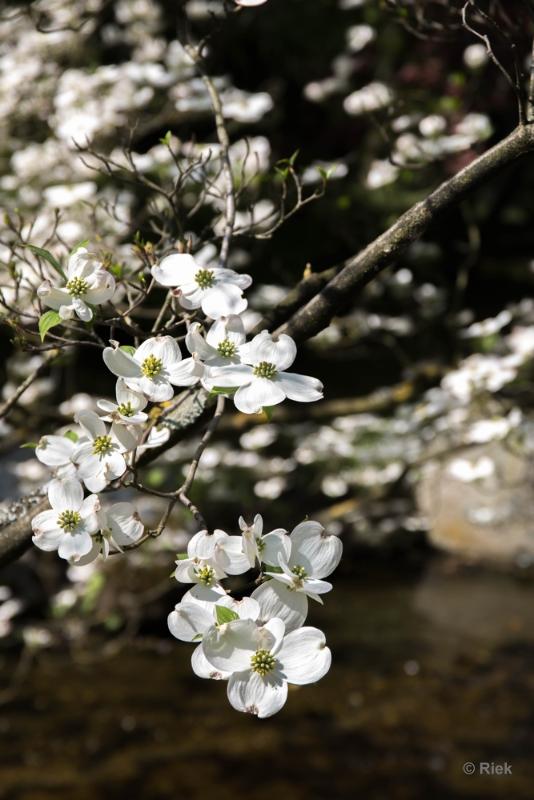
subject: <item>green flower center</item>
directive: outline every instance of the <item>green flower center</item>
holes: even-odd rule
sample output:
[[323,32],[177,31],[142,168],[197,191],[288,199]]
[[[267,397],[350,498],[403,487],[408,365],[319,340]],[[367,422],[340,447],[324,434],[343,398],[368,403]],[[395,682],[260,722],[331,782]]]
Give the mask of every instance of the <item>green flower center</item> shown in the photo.
[[215,577],[215,573],[214,569],[208,566],[206,566],[196,570],[196,574],[200,583],[208,587],[212,585]]
[[200,269],[195,275],[195,280],[198,285],[201,289],[206,289],[211,288],[214,284],[215,280],[213,271],[205,269]]
[[257,650],[251,658],[251,669],[262,677],[264,677],[274,669],[277,660],[268,650]]
[[300,566],[301,565],[297,565],[292,568],[293,575],[294,574],[298,579],[302,580],[304,579],[308,576],[307,572],[304,567]]
[[262,361],[257,364],[254,368],[253,372],[254,376],[262,378],[272,379],[276,376],[277,372],[275,365],[270,362]]
[[119,405],[117,410],[119,414],[123,416],[130,417],[135,414],[135,410],[132,406],[130,402],[129,402]]
[[217,348],[218,355],[228,358],[230,358],[236,355],[237,349],[236,345],[231,341],[227,338],[220,342]]
[[61,512],[57,519],[57,523],[61,529],[62,529],[66,532],[70,532],[74,531],[74,530],[81,520],[81,516],[78,512],[70,510],[66,510]]
[[74,297],[79,297],[86,293],[89,287],[87,281],[82,278],[76,277],[68,281],[66,288],[69,294]]
[[150,355],[142,362],[141,369],[143,375],[149,378],[153,378],[160,374],[162,370],[163,366],[163,362],[158,358],[153,355]]
[[107,435],[103,435],[95,438],[93,442],[93,454],[102,456],[108,454],[112,450],[113,446],[111,437]]

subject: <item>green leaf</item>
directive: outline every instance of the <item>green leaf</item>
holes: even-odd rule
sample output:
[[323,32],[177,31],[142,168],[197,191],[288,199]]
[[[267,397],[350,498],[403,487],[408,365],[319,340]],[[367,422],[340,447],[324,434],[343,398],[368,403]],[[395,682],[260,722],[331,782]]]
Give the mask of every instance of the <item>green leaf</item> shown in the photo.
[[169,146],[171,141],[172,135],[172,131],[168,130],[165,135],[165,136],[159,139],[160,143],[164,145]]
[[263,407],[262,410],[266,417],[269,422],[271,421],[273,414],[274,406],[266,406],[268,407]]
[[24,245],[29,249],[36,255],[46,261],[66,280],[66,276],[61,265],[53,255],[47,250],[30,244]]
[[176,560],[179,561],[188,559],[189,557],[187,553],[181,553],[176,555]]
[[238,614],[226,607],[218,605],[215,605],[216,611],[217,624],[221,625],[230,622],[239,618]]
[[56,311],[51,310],[46,312],[40,317],[38,325],[41,341],[43,342],[45,338],[47,332],[52,328],[62,323],[63,321],[59,315],[60,314]]
[[214,387],[210,390],[210,394],[215,396],[220,395],[232,394],[236,392],[239,387]]
[[78,434],[75,431],[69,430],[65,432],[64,437],[69,439],[70,440],[75,443],[77,442],[79,438]]
[[262,566],[263,566],[265,572],[268,572],[280,574],[284,572],[283,571],[281,567],[268,564],[262,562]]
[[34,449],[38,446],[38,442],[27,442],[19,446],[22,449]]
[[81,248],[85,248],[89,243],[89,239],[84,239],[86,240],[83,240],[77,244],[70,250],[69,255],[70,256],[72,256],[77,250]]
[[136,348],[130,345],[123,345],[118,348],[130,355],[133,356],[136,351]]

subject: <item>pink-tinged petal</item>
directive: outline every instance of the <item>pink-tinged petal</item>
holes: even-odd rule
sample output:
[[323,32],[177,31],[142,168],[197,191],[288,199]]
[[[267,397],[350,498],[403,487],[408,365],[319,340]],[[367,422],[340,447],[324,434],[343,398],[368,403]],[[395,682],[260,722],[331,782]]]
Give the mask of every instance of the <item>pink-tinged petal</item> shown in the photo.
[[72,301],[73,306],[76,314],[78,318],[85,322],[89,322],[93,317],[93,313],[91,309],[81,297],[74,297]]
[[168,617],[168,626],[171,634],[181,641],[187,642],[200,641],[205,633],[215,622],[213,611],[211,612],[205,609],[199,604],[182,602],[178,604]]
[[105,424],[95,412],[87,410],[78,412],[75,416],[76,421],[92,439],[106,435],[107,431]]
[[249,668],[252,656],[257,648],[257,625],[251,620],[236,620],[217,627],[210,628],[206,633],[202,643],[204,654],[207,660],[215,669],[227,672],[234,672]]
[[227,672],[222,672],[215,669],[206,659],[203,652],[202,646],[198,645],[194,651],[191,660],[192,669],[194,673],[198,677],[205,679],[222,680],[226,680],[230,677],[231,673]]
[[278,712],[286,702],[288,693],[287,684],[277,669],[263,677],[247,669],[241,672],[234,673],[229,679],[227,693],[228,699],[233,708],[239,711],[252,714],[262,718],[267,718]]
[[300,523],[291,533],[291,542],[292,548],[290,562],[291,566],[299,565],[304,567],[308,575],[321,579],[331,574],[337,568],[342,556],[343,546],[339,537],[327,534],[320,523],[311,520]]
[[75,562],[81,557],[87,554],[93,548],[93,540],[89,533],[85,531],[69,533],[65,534],[58,548],[58,556],[67,560]]
[[260,605],[260,619],[266,621],[274,617],[282,619],[288,632],[300,627],[306,619],[308,608],[308,600],[304,592],[296,592],[290,589],[279,581],[270,580],[257,588],[251,595]]
[[289,399],[299,402],[314,402],[323,398],[323,384],[317,379],[313,377],[300,375],[292,373],[279,373],[274,379]]
[[237,409],[243,413],[248,414],[259,413],[263,408],[273,406],[282,402],[285,398],[285,394],[275,382],[264,378],[258,378],[254,377],[252,381],[249,385],[240,387],[234,396],[234,403]]
[[156,281],[160,284],[167,287],[179,287],[194,280],[194,276],[198,272],[199,268],[192,256],[188,254],[171,254],[163,259],[151,269],[152,274]]
[[60,513],[65,510],[78,511],[82,505],[83,499],[83,488],[79,481],[75,480],[67,480],[63,481],[55,480],[50,483],[48,490],[48,497],[53,510]]
[[103,354],[103,358],[104,362],[110,371],[115,375],[126,379],[131,378],[138,378],[142,375],[140,366],[134,358],[125,351],[118,348],[109,347],[104,349]]
[[324,634],[318,629],[311,627],[303,627],[288,634],[285,638],[277,657],[280,663],[280,667],[288,682],[292,684],[303,685],[319,681],[328,671],[331,664],[331,651],[326,645]]
[[222,316],[237,315],[243,313],[246,309],[248,304],[246,299],[242,296],[242,292],[240,288],[232,284],[219,284],[206,291],[203,299],[201,305],[203,312],[210,318],[215,320]]

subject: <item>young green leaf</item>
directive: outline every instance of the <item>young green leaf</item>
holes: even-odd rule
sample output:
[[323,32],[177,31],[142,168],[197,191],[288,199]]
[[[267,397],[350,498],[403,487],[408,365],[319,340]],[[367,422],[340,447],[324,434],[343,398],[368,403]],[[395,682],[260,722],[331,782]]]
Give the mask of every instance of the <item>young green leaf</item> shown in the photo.
[[77,250],[81,248],[85,248],[88,244],[89,243],[89,239],[84,239],[86,240],[83,240],[77,244],[70,250],[69,255],[70,256],[72,256]]
[[75,431],[69,430],[64,433],[64,436],[70,440],[75,443],[77,442],[79,438],[78,434]]
[[38,446],[38,442],[27,442],[19,446],[22,449],[34,449]]
[[122,345],[118,348],[130,355],[133,356],[136,350],[136,348],[130,345]]
[[217,624],[221,625],[230,622],[239,618],[238,614],[226,607],[218,605],[215,606],[216,612]]
[[66,276],[61,265],[53,255],[47,250],[30,244],[24,245],[29,249],[36,255],[46,261],[66,280]]
[[52,328],[62,323],[63,321],[57,311],[50,310],[42,314],[39,320],[38,327],[42,343],[43,342],[48,331]]

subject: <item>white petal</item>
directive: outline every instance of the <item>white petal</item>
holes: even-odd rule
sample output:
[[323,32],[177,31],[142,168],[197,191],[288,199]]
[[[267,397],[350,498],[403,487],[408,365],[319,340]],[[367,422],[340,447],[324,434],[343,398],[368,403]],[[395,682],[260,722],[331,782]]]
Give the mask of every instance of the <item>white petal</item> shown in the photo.
[[195,584],[192,588],[185,593],[181,602],[196,603],[202,605],[205,609],[210,609],[212,614],[214,614],[214,604],[224,604],[227,596],[224,590],[221,586],[217,585],[210,587],[205,586],[201,584]]
[[106,435],[107,431],[105,423],[100,418],[94,411],[87,410],[78,412],[75,416],[76,421],[87,433],[91,439]]
[[118,348],[109,347],[104,349],[103,354],[103,358],[104,362],[110,371],[116,376],[126,378],[138,378],[142,375],[140,366],[134,358],[125,351]]
[[256,636],[257,626],[252,620],[237,620],[212,628],[206,632],[202,645],[205,657],[209,663],[218,670],[229,672],[239,671],[250,667],[251,659],[257,648],[257,640]]
[[53,509],[49,509],[36,515],[32,520],[32,528],[35,534],[42,534],[53,533],[59,531],[63,532],[58,526],[57,520],[58,516],[58,512]]
[[331,662],[331,652],[327,646],[324,634],[318,629],[311,627],[304,627],[292,632],[287,635],[277,656],[284,674],[288,682],[293,684],[302,685],[318,681],[328,672]]
[[152,268],[152,274],[158,283],[164,286],[171,287],[181,286],[194,280],[194,276],[198,272],[199,268],[192,256],[188,254],[173,254],[164,258]]
[[216,603],[226,607],[237,613],[240,619],[249,619],[255,621],[259,618],[260,610],[259,604],[253,598],[244,596],[241,600],[237,600],[229,595],[225,594]]
[[128,387],[123,378],[118,378],[116,385],[116,397],[118,405],[124,405],[129,404],[137,411],[141,411],[146,407],[147,403],[146,398],[140,393],[135,391]]
[[215,552],[215,558],[227,575],[238,575],[242,574],[250,569],[250,563],[248,557],[243,551],[242,538],[235,536],[230,536],[218,545]]
[[194,651],[191,660],[192,669],[195,675],[201,678],[219,680],[226,680],[230,677],[231,673],[217,671],[206,659],[201,645],[198,645]]
[[174,365],[168,372],[170,383],[176,386],[191,386],[198,382],[203,373],[203,367],[198,361],[192,358],[188,358]]
[[110,431],[112,438],[116,442],[118,447],[121,452],[129,452],[135,449],[139,443],[141,432],[127,425],[121,424],[114,422]]
[[251,595],[260,605],[260,619],[266,621],[274,617],[282,619],[288,632],[300,627],[306,619],[308,607],[308,601],[306,595],[302,592],[296,592],[289,589],[278,580],[270,580],[257,588]]
[[295,527],[291,534],[291,542],[292,548],[290,560],[290,566],[300,565],[304,567],[308,575],[321,579],[331,574],[339,564],[342,554],[343,546],[339,537],[326,534],[323,527],[320,523],[310,520],[301,523]]
[[200,332],[201,327],[200,323],[193,323],[189,329],[185,340],[187,348],[191,355],[196,354],[200,359],[205,360],[217,355],[217,352],[208,344],[206,342]]
[[37,533],[32,538],[33,543],[40,549],[47,552],[57,550],[64,535],[64,530],[57,528],[57,522],[55,530],[49,530]]
[[154,378],[149,378],[144,376],[135,382],[139,388],[146,396],[150,400],[158,403],[170,400],[174,395],[173,389],[168,380],[161,376],[157,376]]
[[333,588],[332,584],[326,581],[313,578],[306,578],[303,583],[303,589],[311,598],[312,596],[315,600],[315,596],[330,592]]
[[83,299],[79,297],[75,297],[72,301],[72,304],[77,315],[81,320],[85,322],[89,322],[93,317],[93,313],[90,307],[85,303]]
[[70,462],[71,456],[75,449],[75,443],[65,436],[48,435],[41,438],[35,451],[38,460],[48,466],[53,467],[61,466]]
[[200,531],[191,538],[187,547],[188,556],[191,558],[212,558],[214,554],[216,545],[227,538],[228,535],[222,531],[216,530],[211,534],[205,531]]
[[78,511],[82,505],[83,499],[83,489],[81,483],[76,480],[67,480],[63,481],[57,480],[53,480],[50,484],[48,490],[48,497],[51,505],[54,510],[60,513],[65,510]]
[[199,641],[207,630],[214,625],[214,614],[203,608],[200,604],[192,603],[179,603],[172,612],[168,615],[168,626],[170,631],[173,636],[182,641],[188,642]]
[[248,305],[247,301],[242,295],[242,290],[238,287],[232,284],[224,283],[226,284],[218,284],[206,292],[202,300],[201,306],[204,313],[212,319],[217,319],[222,316],[238,315],[245,311]]
[[320,400],[323,396],[323,384],[317,379],[313,377],[300,375],[292,373],[279,373],[274,380],[281,388],[289,399],[300,402],[314,402]]
[[278,566],[280,555],[287,561],[291,551],[291,540],[285,531],[279,530],[267,534],[261,539],[263,546],[260,556],[262,562],[269,565]]
[[114,542],[120,547],[127,546],[139,540],[144,535],[144,526],[130,503],[123,502],[115,504],[108,510],[107,514]]
[[276,670],[262,678],[259,674],[246,670],[234,673],[229,680],[227,694],[230,703],[236,710],[256,715],[260,718],[267,718],[278,712],[286,702],[288,690],[286,681],[282,677],[279,671]]
[[210,370],[204,381],[207,386],[211,389],[218,387],[230,388],[239,387],[250,383],[253,379],[253,371],[251,367],[246,365],[232,365],[225,367],[220,367]]
[[274,406],[284,401],[285,395],[284,391],[273,381],[263,378],[254,377],[249,385],[241,386],[234,396],[234,403],[237,409],[246,414],[258,413],[264,408]]
[[90,535],[87,531],[82,531],[73,533],[66,533],[59,544],[58,551],[58,556],[70,561],[76,561],[81,557],[88,553],[93,548],[93,541]]
[[135,360],[141,363],[150,356],[160,359],[166,369],[170,369],[175,364],[179,362],[182,358],[179,346],[175,340],[170,336],[159,336],[147,339],[137,350],[135,354]]

